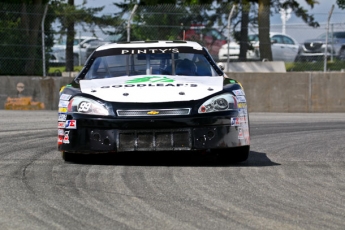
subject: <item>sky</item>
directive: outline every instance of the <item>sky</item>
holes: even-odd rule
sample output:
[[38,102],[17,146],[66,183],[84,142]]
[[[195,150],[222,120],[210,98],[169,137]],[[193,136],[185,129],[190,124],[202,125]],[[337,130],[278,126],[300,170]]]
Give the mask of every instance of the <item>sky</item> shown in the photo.
[[[334,31],[339,30],[345,30],[345,11],[337,7],[336,0],[318,0],[319,4],[315,5],[312,9],[306,2],[306,0],[298,0],[296,1],[307,10],[309,14],[312,14],[317,22],[319,22],[321,26],[317,29],[313,29],[307,26],[302,20],[303,19],[298,18],[293,14],[291,14],[291,17],[287,20],[285,29],[286,33],[294,38],[300,43],[309,38],[314,38],[318,35],[326,31],[326,29],[329,13],[333,5],[335,6],[331,18],[330,23],[335,25],[329,29]],[[103,11],[104,14],[111,14],[119,10],[112,4],[115,2],[124,2],[124,0],[87,0],[87,7],[94,7],[105,6],[105,9]],[[278,32],[282,32],[282,22],[280,14],[276,14],[271,17],[271,31]],[[79,5],[82,4],[83,0],[75,0],[75,5]]]

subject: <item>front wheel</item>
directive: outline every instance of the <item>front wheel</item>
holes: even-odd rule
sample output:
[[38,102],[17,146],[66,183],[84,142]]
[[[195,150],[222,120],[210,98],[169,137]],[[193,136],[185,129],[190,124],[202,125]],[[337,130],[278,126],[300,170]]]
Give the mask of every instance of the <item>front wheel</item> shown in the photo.
[[62,158],[65,162],[72,162],[77,160],[77,154],[75,154],[63,151],[61,154]]
[[345,48],[342,48],[339,53],[339,58],[340,60],[345,61]]
[[218,156],[218,160],[223,163],[237,163],[242,162],[247,160],[249,155],[250,150],[250,146],[243,146],[239,147],[229,148],[223,149],[219,149],[215,150]]

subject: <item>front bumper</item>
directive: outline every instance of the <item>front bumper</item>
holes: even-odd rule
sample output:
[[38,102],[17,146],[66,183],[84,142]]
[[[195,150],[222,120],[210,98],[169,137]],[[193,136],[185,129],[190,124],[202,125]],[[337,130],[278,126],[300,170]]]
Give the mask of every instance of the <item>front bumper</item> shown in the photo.
[[229,115],[201,117],[147,119],[112,119],[91,117],[76,115],[68,115],[68,119],[73,119],[76,123],[76,129],[65,129],[59,132],[64,136],[59,136],[58,150],[74,153],[95,153],[116,152],[139,151],[185,151],[208,150],[223,148],[228,148],[249,145],[249,129],[247,116],[237,119],[237,112]]

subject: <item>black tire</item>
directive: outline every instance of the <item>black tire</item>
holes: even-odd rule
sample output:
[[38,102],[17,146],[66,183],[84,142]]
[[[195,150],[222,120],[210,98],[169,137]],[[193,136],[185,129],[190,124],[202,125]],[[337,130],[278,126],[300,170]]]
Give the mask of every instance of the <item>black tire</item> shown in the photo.
[[295,58],[294,62],[302,62],[303,61],[301,57],[299,56],[301,55],[297,55]]
[[219,162],[222,163],[226,164],[231,163],[237,163],[242,162],[247,160],[249,155],[250,150],[250,146],[243,146],[239,147],[229,148],[223,149],[219,149],[215,150],[217,153]]
[[72,162],[77,160],[77,155],[75,154],[63,151],[61,154],[63,160],[67,162]]
[[339,58],[341,61],[345,61],[345,48],[342,48],[339,52]]

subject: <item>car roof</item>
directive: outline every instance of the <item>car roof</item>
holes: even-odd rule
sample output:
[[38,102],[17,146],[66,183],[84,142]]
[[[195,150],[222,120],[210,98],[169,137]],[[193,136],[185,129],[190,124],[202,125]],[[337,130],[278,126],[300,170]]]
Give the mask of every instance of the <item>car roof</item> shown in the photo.
[[[290,35],[277,32],[269,32],[270,37],[276,35],[282,35],[286,36],[291,37]],[[249,36],[257,36],[260,34],[256,33],[251,33],[253,34],[249,34]]]
[[[293,40],[297,45],[299,43],[294,38],[287,34],[276,32],[269,32],[269,34],[270,38],[271,38],[276,35],[280,35],[288,37]],[[258,33],[252,33],[254,34],[250,34],[247,36],[258,36]],[[258,42],[257,40],[256,42]]]
[[97,51],[116,48],[152,48],[163,47],[161,48],[170,47],[177,47],[175,46],[182,47],[191,47],[197,50],[202,50],[203,47],[198,43],[193,41],[188,41],[174,40],[176,41],[168,40],[159,40],[155,41],[140,41],[122,42],[112,43],[103,45],[97,48],[96,51]]

